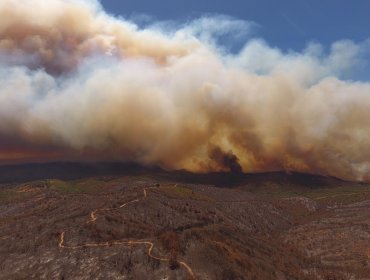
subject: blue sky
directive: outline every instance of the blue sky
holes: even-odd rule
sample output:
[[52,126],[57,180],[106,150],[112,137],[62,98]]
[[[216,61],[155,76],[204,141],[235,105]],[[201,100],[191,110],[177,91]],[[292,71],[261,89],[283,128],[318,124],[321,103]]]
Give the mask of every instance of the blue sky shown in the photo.
[[269,0],[188,0],[183,2],[164,0],[101,0],[109,15],[101,10],[97,0],[47,0],[30,0],[26,1],[0,0],[0,33],[4,39],[0,43],[0,162],[21,162],[71,160],[126,160],[148,165],[199,172],[228,170],[225,166],[224,156],[235,155],[246,172],[259,172],[284,169],[305,172],[317,172],[346,179],[370,181],[370,71],[369,0],[320,0]]
[[333,42],[343,39],[350,39],[356,42],[360,42],[370,37],[370,0],[258,0],[162,0],[158,1],[140,0],[101,0],[102,5],[110,13],[130,17],[136,14],[144,14],[149,15],[160,21],[165,20],[185,20],[198,17],[205,14],[224,14],[256,23],[260,26],[256,29],[254,36],[263,38],[272,46],[285,50],[292,49],[298,51],[302,50],[308,43],[313,41],[328,46]]

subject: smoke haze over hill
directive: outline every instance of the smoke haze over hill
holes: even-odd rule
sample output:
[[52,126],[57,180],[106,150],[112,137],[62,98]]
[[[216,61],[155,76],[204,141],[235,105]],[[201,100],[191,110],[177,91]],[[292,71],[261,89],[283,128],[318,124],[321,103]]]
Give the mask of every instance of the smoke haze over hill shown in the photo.
[[110,16],[94,1],[49,0],[46,6],[43,0],[16,1],[1,0],[0,8],[0,161],[4,163],[17,162],[82,160],[115,161],[127,161],[170,169],[184,169],[195,172],[223,171],[252,172],[283,170],[324,174],[352,180],[370,181],[370,83],[348,80],[357,72],[364,68],[369,55],[370,41],[356,42],[345,40],[334,43],[328,52],[319,43],[311,43],[301,52],[283,52],[270,46],[261,39],[248,39],[241,50],[234,53],[217,43],[226,35],[235,33],[245,37],[255,24],[223,16],[209,16],[186,23],[159,23],[140,28],[131,21]]

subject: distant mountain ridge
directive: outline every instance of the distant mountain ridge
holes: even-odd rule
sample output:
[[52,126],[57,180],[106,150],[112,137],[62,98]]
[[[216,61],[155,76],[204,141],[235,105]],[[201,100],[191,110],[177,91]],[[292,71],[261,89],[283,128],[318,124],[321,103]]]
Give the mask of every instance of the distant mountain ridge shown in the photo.
[[250,184],[257,185],[263,182],[272,182],[282,184],[293,184],[308,187],[315,187],[334,186],[345,182],[337,178],[318,175],[299,173],[274,172],[266,173],[253,173],[249,174],[239,173],[218,173],[198,174],[185,171],[166,171],[162,169],[154,167],[145,167],[141,165],[133,163],[113,162],[87,163],[89,162],[57,162],[53,163],[41,163],[10,165],[0,165],[0,183],[13,183],[47,179],[56,179],[71,180],[89,177],[136,175],[143,175],[154,174],[163,178],[190,183],[206,184],[227,186],[248,185]]
[[137,164],[129,163],[122,163],[118,162],[106,163],[76,162],[55,162],[53,163],[34,163],[30,164],[0,165],[0,183],[22,182],[35,180],[48,179],[57,179],[70,180],[90,177],[128,175],[136,175],[145,172],[157,170],[154,168],[148,168]]

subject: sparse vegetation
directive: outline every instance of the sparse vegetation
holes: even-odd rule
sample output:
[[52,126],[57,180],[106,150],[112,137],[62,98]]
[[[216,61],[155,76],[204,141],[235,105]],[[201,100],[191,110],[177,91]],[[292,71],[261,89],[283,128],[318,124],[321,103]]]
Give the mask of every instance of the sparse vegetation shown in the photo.
[[[4,187],[0,192],[0,279],[123,279],[190,279],[181,261],[192,267],[196,279],[267,279],[355,279],[366,280],[370,274],[369,228],[370,212],[369,186],[333,181],[319,188],[313,185],[305,186],[288,182],[281,183],[262,179],[241,181],[232,188],[215,187],[208,184],[175,183],[171,177],[145,176],[107,177],[72,180],[42,180]],[[153,242],[153,255],[169,260],[165,262],[148,256],[148,245],[113,245],[116,241],[139,240]],[[108,246],[63,250],[58,248],[61,232],[65,232],[65,245],[70,246],[104,243]],[[96,212],[96,221],[91,224],[91,213],[97,209],[109,209]],[[147,187],[147,197],[142,195]]]
[[165,185],[161,186],[156,189],[153,190],[153,192],[158,193],[160,193],[170,198],[179,199],[190,199],[195,200],[210,201],[210,198],[204,194],[198,192],[186,187],[175,184],[171,184],[169,185]]

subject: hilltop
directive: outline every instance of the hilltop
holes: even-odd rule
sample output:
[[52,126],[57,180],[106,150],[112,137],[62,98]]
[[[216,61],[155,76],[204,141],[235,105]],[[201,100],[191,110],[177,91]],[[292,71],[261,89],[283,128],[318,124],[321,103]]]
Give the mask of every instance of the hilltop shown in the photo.
[[57,163],[0,167],[0,180],[3,184],[0,190],[0,279],[213,279],[369,279],[370,271],[370,185],[343,181],[335,178],[296,173],[236,174],[193,174],[181,171],[171,172],[125,164],[98,164]]

